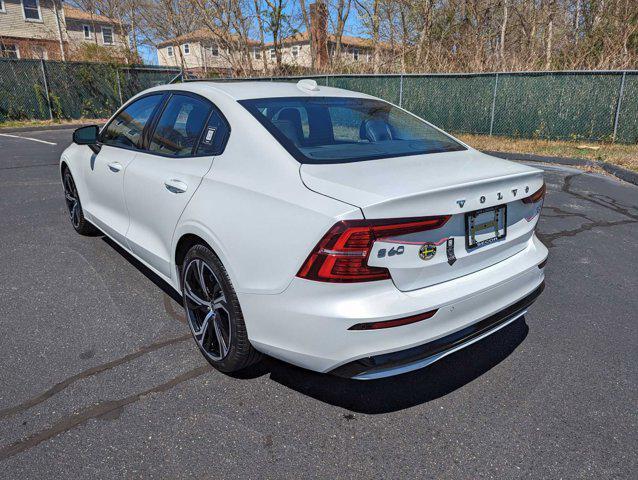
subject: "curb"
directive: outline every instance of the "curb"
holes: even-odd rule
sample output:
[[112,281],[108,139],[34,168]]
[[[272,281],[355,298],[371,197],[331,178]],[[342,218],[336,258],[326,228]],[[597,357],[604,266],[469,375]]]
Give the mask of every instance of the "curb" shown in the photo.
[[95,124],[100,122],[94,123],[68,124],[60,124],[37,126],[11,127],[0,127],[0,133],[7,133],[30,132],[40,131],[59,130],[66,130],[75,129],[86,126]]
[[575,167],[598,167],[610,174],[620,179],[638,186],[638,172],[633,171],[607,162],[575,158],[570,158],[550,156],[541,156],[539,155],[492,151],[484,151],[486,154],[509,160],[527,161],[558,164]]

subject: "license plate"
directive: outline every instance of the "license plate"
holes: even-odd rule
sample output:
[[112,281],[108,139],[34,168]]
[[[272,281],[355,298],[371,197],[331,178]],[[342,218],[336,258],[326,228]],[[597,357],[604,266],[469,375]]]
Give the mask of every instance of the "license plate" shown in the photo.
[[507,208],[505,204],[501,206],[492,207],[466,213],[465,219],[466,221],[466,248],[472,249],[493,243],[506,237],[506,222]]

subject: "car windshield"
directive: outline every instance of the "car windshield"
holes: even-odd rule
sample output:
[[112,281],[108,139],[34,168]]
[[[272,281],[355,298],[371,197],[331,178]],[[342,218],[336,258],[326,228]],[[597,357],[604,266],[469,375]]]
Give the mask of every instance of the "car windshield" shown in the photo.
[[422,120],[386,102],[374,99],[339,97],[285,97],[243,100],[239,102],[257,118],[282,145],[301,163],[341,163],[413,155],[466,150],[464,146]]

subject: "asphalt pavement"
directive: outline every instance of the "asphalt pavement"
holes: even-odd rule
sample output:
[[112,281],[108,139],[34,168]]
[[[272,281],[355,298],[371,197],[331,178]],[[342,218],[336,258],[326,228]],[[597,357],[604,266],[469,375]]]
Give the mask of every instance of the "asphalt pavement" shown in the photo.
[[617,179],[563,167],[544,166],[548,190],[538,234],[550,249],[545,291],[526,316],[499,332],[420,371],[380,381],[360,382],[313,373],[270,359],[240,376],[227,376],[210,368],[191,340],[178,297],[153,274],[104,237],[81,237],[73,231],[66,213],[57,165],[60,153],[70,141],[71,130],[0,134],[0,478],[316,478],[638,478],[638,188]]

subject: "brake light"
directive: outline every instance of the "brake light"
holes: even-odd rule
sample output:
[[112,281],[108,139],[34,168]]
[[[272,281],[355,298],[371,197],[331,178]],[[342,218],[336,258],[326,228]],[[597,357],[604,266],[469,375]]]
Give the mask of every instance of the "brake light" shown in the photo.
[[544,182],[540,189],[531,195],[527,197],[522,199],[522,202],[528,204],[532,204],[537,202],[544,198],[546,191],[546,186]]
[[371,267],[367,265],[368,257],[374,242],[380,239],[440,228],[449,220],[450,216],[438,216],[400,219],[366,220],[348,220],[337,222],[322,238],[310,254],[297,274],[298,277],[311,280],[327,282],[358,282],[382,280],[391,278],[388,269],[381,267]]

